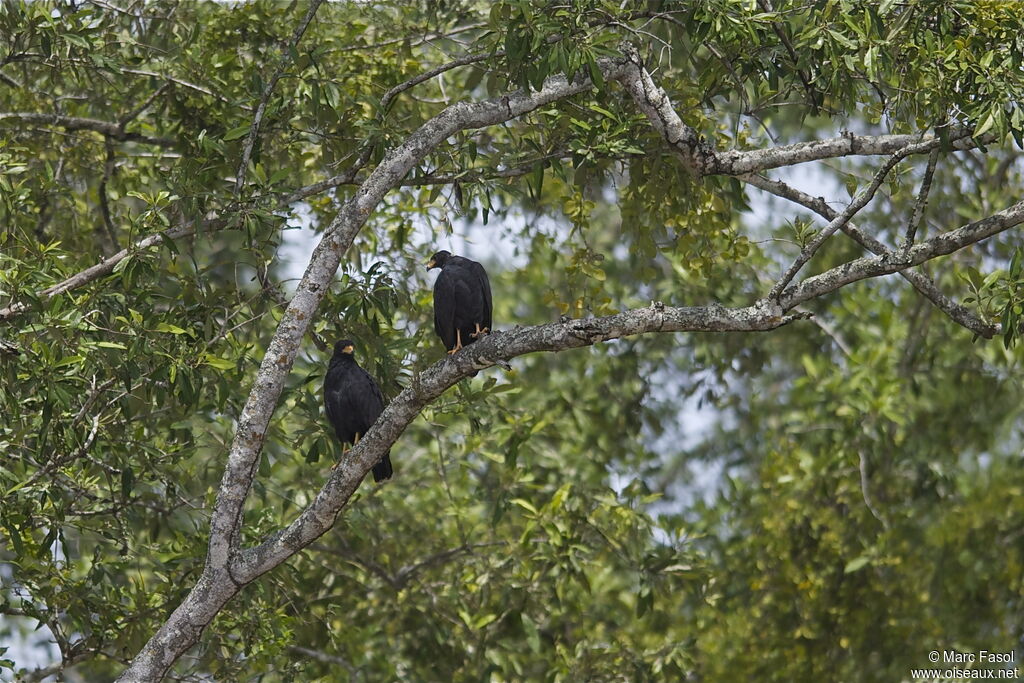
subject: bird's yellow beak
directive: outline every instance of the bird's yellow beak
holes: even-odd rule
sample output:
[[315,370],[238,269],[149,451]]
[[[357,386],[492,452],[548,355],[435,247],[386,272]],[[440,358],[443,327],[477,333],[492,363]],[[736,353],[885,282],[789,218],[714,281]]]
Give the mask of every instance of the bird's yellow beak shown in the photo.
[[426,264],[427,268],[430,269],[436,266],[436,262],[435,259],[431,258]]
[[352,345],[346,345],[342,350],[342,352],[348,354],[352,354],[354,351],[354,346]]

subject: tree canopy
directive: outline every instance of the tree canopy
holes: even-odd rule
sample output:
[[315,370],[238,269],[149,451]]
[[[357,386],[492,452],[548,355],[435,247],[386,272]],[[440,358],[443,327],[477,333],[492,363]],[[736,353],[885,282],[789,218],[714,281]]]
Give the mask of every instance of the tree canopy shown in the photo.
[[[0,642],[0,677],[34,680],[496,680],[909,680],[933,652],[1011,652],[1024,635],[1024,489],[1020,331],[1024,322],[1022,147],[1024,139],[1024,17],[1017,3],[983,0],[754,0],[341,2],[3,1],[0,15]],[[495,331],[450,357],[434,334],[427,258],[441,248],[484,262],[493,288]],[[321,387],[334,340],[355,339],[357,357],[391,402],[375,426],[344,456],[323,415]],[[389,448],[396,472],[387,484],[359,483]],[[53,647],[28,647],[34,632]]]

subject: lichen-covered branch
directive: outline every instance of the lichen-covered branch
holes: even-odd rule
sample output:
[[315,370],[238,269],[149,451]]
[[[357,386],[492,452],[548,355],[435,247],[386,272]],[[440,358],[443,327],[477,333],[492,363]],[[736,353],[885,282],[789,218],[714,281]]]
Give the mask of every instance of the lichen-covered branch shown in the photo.
[[761,302],[747,308],[729,309],[716,305],[683,308],[667,307],[657,303],[608,317],[580,319],[491,334],[452,357],[447,357],[416,377],[412,385],[399,394],[388,406],[376,424],[347,455],[312,502],[291,525],[273,535],[260,545],[242,552],[232,572],[240,581],[250,581],[275,567],[327,531],[366,473],[393,444],[424,407],[461,379],[476,371],[522,355],[541,351],[556,352],[592,345],[606,340],[647,333],[691,331],[764,331],[774,329],[801,316],[783,316],[778,309]]
[[[243,507],[253,483],[265,434],[300,345],[335,275],[338,265],[363,225],[388,192],[402,184],[408,172],[457,132],[500,124],[558,100],[590,90],[593,84],[581,75],[571,81],[562,76],[550,77],[538,91],[513,93],[479,102],[460,102],[447,107],[390,150],[342,206],[320,240],[266,350],[238,420],[212,514],[206,563],[199,581],[122,674],[120,681],[152,681],[161,679],[180,656],[194,645],[222,607],[244,586],[288,559],[330,528],[363,477],[427,404],[470,373],[527,353],[563,351],[629,335],[685,331],[756,331],[773,329],[804,315],[785,315],[793,306],[859,279],[906,268],[954,250],[1024,221],[1024,203],[979,222],[933,238],[909,249],[907,262],[895,265],[887,256],[855,261],[784,289],[779,302],[760,301],[746,308],[727,309],[717,305],[677,308],[657,304],[612,316],[569,321],[495,333],[426,369],[391,403],[374,426],[331,475],[315,499],[294,522],[253,548],[241,547]],[[623,83],[647,114],[660,121],[660,130],[698,174],[764,168],[814,159],[818,149],[811,146],[762,155],[752,163],[740,152],[724,161],[676,116],[666,93],[655,84],[634,54],[628,59],[600,60],[598,67],[607,79]],[[899,139],[892,153],[938,143],[901,136],[883,136],[870,140],[844,139],[834,152],[872,153]]]
[[[340,210],[316,248],[264,356],[239,419],[212,516],[207,562],[199,582],[165,623],[137,655],[119,681],[158,681],[180,655],[197,642],[202,631],[226,602],[244,585],[244,574],[237,573],[243,507],[254,477],[263,438],[301,341],[337,269],[340,260],[375,207],[426,155],[456,132],[505,122],[549,103],[591,89],[591,81],[581,76],[570,82],[563,76],[550,77],[536,92],[517,92],[476,103],[459,102],[450,106],[424,124],[397,147],[391,150]],[[622,62],[608,59],[600,65],[606,72],[618,75]]]
[[[707,143],[696,140],[694,131],[686,126],[675,112],[667,95],[640,65],[638,56],[634,55],[637,61],[601,60],[598,65],[606,79],[619,81],[649,116],[655,126],[689,166],[705,174],[740,176],[785,166],[853,155],[880,155],[893,154],[911,144],[921,143],[930,151],[940,146],[940,139],[933,136],[905,135],[886,135],[870,136],[847,134],[837,137],[755,150],[714,151]],[[114,266],[133,251],[151,246],[159,238],[150,235],[134,245],[133,250],[126,249],[40,293],[45,298],[82,286],[112,272]],[[370,146],[366,144],[354,165],[344,172],[318,182],[297,189],[284,196],[279,203],[279,208],[285,208],[298,201],[342,185],[361,183],[357,176],[369,159]],[[993,133],[978,139],[952,136],[951,149],[956,150],[970,149],[995,140]],[[412,185],[459,180],[458,173],[434,178],[403,180],[402,184]],[[15,302],[0,310],[0,321],[26,310],[26,305]],[[181,227],[162,232],[163,236],[172,239],[192,234],[194,230],[188,227]],[[98,132],[103,132],[118,124],[93,121]],[[495,173],[500,177],[518,175],[515,171]],[[52,116],[26,114],[22,116]],[[693,146],[693,154],[686,150]]]
[[921,149],[933,146],[932,141],[908,146],[895,152],[876,172],[869,184],[857,192],[845,209],[832,219],[829,224],[805,245],[798,256],[772,288],[769,294],[770,299],[777,300],[779,296],[805,264],[810,260],[821,246],[838,230],[848,223],[873,197],[889,172],[902,160],[911,154],[919,153]]
[[[956,323],[987,339],[999,333],[1000,325],[986,322],[965,307],[945,295],[929,277],[920,271],[904,269],[897,272],[919,292]],[[766,192],[801,205],[830,221],[834,220],[838,214],[823,198],[811,196],[783,182],[756,175],[744,175],[739,179]],[[843,232],[867,250],[879,256],[893,257],[886,245],[868,233],[864,232],[852,222],[848,222],[842,227]]]
[[1024,200],[995,214],[917,243],[902,254],[895,255],[891,253],[857,259],[808,278],[789,288],[783,294],[780,302],[784,310],[788,310],[799,304],[831,292],[856,281],[902,271],[940,256],[947,255],[999,233],[1024,223]]

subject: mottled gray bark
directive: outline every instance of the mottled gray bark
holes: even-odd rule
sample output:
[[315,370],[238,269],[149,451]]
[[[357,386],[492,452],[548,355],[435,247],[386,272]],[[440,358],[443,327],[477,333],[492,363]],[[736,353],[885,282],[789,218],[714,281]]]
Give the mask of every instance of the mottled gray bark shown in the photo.
[[[634,53],[629,60],[602,60],[598,63],[606,79],[619,81],[688,169],[696,175],[745,175],[781,167],[846,156],[894,154],[912,144],[926,143],[923,148],[930,151],[939,145],[940,139],[929,135],[881,135],[873,136],[846,134],[836,137],[762,149],[716,151],[681,120],[664,90],[657,86]],[[193,234],[191,225],[183,225],[143,238],[130,249],[123,250],[36,295],[44,299],[87,284],[109,274],[118,263],[135,251],[156,244],[165,237],[173,239]],[[352,169],[297,190],[284,197],[280,207],[285,208],[294,202],[341,185],[353,183],[363,163],[356,163]],[[950,144],[952,150],[972,149],[995,141],[995,135],[989,134],[977,140],[965,136],[959,131]],[[0,311],[0,321],[28,310],[24,303],[13,302]],[[98,132],[110,132],[111,123],[81,119]],[[551,101],[572,95],[590,87],[590,81],[584,80],[584,88],[560,91]],[[53,116],[46,114],[0,114],[0,117],[43,117],[48,120]]]
[[[402,144],[390,151],[342,208],[315,249],[304,274],[267,349],[239,419],[212,515],[207,561],[201,579],[168,620],[136,656],[119,681],[158,681],[180,655],[197,642],[202,630],[247,579],[234,574],[242,563],[238,560],[243,506],[254,478],[263,439],[301,341],[335,273],[341,258],[366,220],[387,192],[398,184],[413,166],[454,133],[504,122],[549,103],[591,89],[590,80],[580,77],[570,82],[563,76],[549,77],[540,90],[531,93],[517,92],[478,103],[455,103],[425,123]],[[622,61],[602,60],[600,67],[613,78],[622,70]],[[333,476],[326,489],[339,490],[340,482]],[[322,525],[333,521],[333,517],[318,519]]]
[[781,303],[784,310],[788,310],[801,303],[818,297],[860,280],[898,272],[941,256],[947,255],[1006,230],[1024,223],[1024,200],[990,216],[915,244],[903,253],[860,258],[806,279],[786,290],[781,297]]
[[247,582],[272,569],[328,530],[366,473],[393,444],[424,407],[461,379],[474,372],[521,355],[540,351],[557,352],[633,335],[648,333],[690,331],[763,331],[776,328],[796,318],[783,316],[779,308],[760,302],[754,306],[738,309],[727,309],[717,305],[679,308],[654,304],[607,317],[582,319],[493,333],[451,357],[447,357],[417,376],[410,387],[401,392],[388,406],[375,425],[348,454],[313,501],[294,522],[259,545],[240,553],[231,573],[238,579]]
[[[897,272],[918,291],[956,323],[987,339],[991,338],[1002,330],[1000,325],[986,322],[965,307],[944,294],[930,277],[920,271],[904,269]],[[753,186],[806,207],[829,221],[833,220],[839,215],[823,198],[810,196],[783,182],[756,175],[744,175],[739,178]],[[859,228],[851,220],[842,227],[843,232],[867,250],[879,256],[893,257],[889,248],[879,240]]]

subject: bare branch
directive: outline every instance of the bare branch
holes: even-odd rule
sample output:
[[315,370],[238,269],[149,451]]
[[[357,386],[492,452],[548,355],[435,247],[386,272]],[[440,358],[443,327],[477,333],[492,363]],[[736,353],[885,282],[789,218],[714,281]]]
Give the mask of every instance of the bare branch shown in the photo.
[[832,325],[821,319],[820,316],[813,315],[813,311],[805,311],[800,308],[796,309],[809,315],[809,320],[823,331],[826,335],[830,337],[843,354],[848,358],[852,356],[852,351],[849,345]]
[[393,87],[387,91],[380,101],[380,108],[382,113],[386,111],[392,100],[401,93],[417,85],[448,71],[458,67],[476,63],[495,57],[504,55],[504,51],[499,51],[495,53],[479,53],[468,55],[439,66]]
[[2,82],[6,85],[10,87],[19,89],[23,87],[21,83],[12,77],[4,73],[0,72],[0,82]]
[[[242,548],[241,533],[244,503],[253,484],[264,437],[303,338],[329,288],[341,259],[366,221],[388,192],[401,184],[410,170],[457,132],[503,123],[550,103],[592,89],[592,83],[581,74],[571,82],[563,76],[550,77],[537,92],[516,92],[479,102],[458,102],[444,109],[391,150],[344,203],[320,240],[265,352],[237,424],[212,514],[206,563],[198,582],[120,676],[120,681],[158,681],[184,652],[194,645],[222,607],[248,583],[282,563],[330,529],[364,476],[426,406],[462,378],[474,372],[529,352],[567,350],[636,334],[681,331],[766,331],[807,316],[784,314],[784,310],[858,279],[898,270],[959,248],[1024,220],[1024,203],[995,216],[917,245],[909,251],[910,264],[893,265],[884,258],[862,259],[785,289],[779,302],[759,301],[745,308],[727,309],[718,305],[678,308],[658,304],[602,318],[582,319],[493,333],[420,373],[414,385],[400,393],[328,479],[314,500],[293,522],[255,547]],[[666,94],[654,85],[637,60],[600,60],[598,67],[609,80],[622,81],[663,124],[662,132],[682,156],[688,151],[697,174],[723,168],[706,146],[673,112]],[[896,148],[898,153],[916,140],[912,137]],[[765,159],[799,158],[802,152]]]
[[857,192],[848,206],[838,215],[813,239],[803,248],[797,258],[783,274],[770,291],[768,297],[772,300],[777,300],[782,292],[789,284],[802,267],[812,258],[817,251],[834,233],[851,220],[854,215],[870,201],[890,171],[907,156],[914,153],[922,146],[928,146],[932,142],[926,142],[904,148],[892,156],[875,174],[870,184]]
[[[446,32],[437,32],[426,35],[410,43],[410,46],[416,46],[443,38],[445,38],[465,32],[477,29],[485,28],[489,25],[485,22],[481,22],[454,28]],[[401,37],[369,45],[361,46],[348,46],[334,51],[336,52],[346,52],[375,50],[379,48],[406,42],[409,37]]]
[[[765,150],[713,152],[704,142],[694,142],[708,174],[741,175],[771,168],[842,156],[892,154],[920,140],[920,144],[939,145],[939,138],[904,135],[859,136],[848,134],[839,137],[775,147]],[[682,123],[663,90],[654,85],[648,74],[634,61],[628,70],[618,60],[599,60],[598,65],[606,78],[623,82],[635,97],[643,95],[642,100],[648,108],[655,106],[647,101],[647,88],[658,106],[649,114],[660,121],[658,117],[664,115],[673,127],[683,126],[679,134],[692,137],[697,134]],[[360,182],[356,176],[369,159],[373,149],[365,144],[355,165],[343,173],[293,191],[280,200],[279,209],[283,209],[305,198],[342,185]],[[53,288],[42,293],[46,297],[83,285],[109,273],[117,263],[130,253],[124,250],[101,263],[84,270]],[[969,149],[994,140],[994,134],[989,134],[976,141],[968,136],[956,139],[950,144],[954,150]],[[456,175],[401,180],[404,185],[431,184],[460,180]],[[26,305],[15,303],[0,310],[0,321],[25,310]],[[165,231],[163,235],[171,239],[192,234],[194,228],[184,227]],[[151,245],[153,237],[147,237],[133,248],[138,249]],[[126,70],[132,73],[168,78],[152,72]],[[667,138],[679,154],[685,154],[673,141],[677,138]],[[207,93],[197,85],[185,83],[189,87],[195,87]],[[518,175],[514,170],[502,177]],[[115,125],[99,121],[104,126]]]
[[431,555],[411,565],[401,567],[395,574],[395,581],[399,587],[403,587],[421,570],[441,564],[458,555],[465,553],[469,553],[478,548],[507,545],[503,542],[466,544]]
[[[999,333],[1000,326],[987,323],[965,307],[944,295],[933,281],[926,274],[913,270],[905,269],[897,272],[952,320],[975,333],[988,339]],[[762,176],[744,175],[740,179],[755,187],[803,206],[832,222],[838,214],[821,198],[812,197],[780,181],[768,179]],[[880,256],[893,257],[892,252],[881,242],[869,234],[862,231],[852,222],[848,222],[841,230],[864,248]]]
[[922,182],[918,197],[908,224],[902,250],[903,254],[914,241],[926,207],[934,173],[936,169],[939,151],[939,146],[932,149]]
[[684,123],[676,112],[666,92],[655,83],[644,66],[639,54],[635,47],[628,43],[624,43],[621,48],[629,61],[630,68],[623,73],[618,80],[629,93],[655,129],[679,155],[688,171],[698,177],[707,174],[715,153],[707,143],[702,140],[696,131]]
[[[154,234],[142,239],[129,249],[124,249],[103,261],[72,276],[57,284],[38,293],[39,297],[46,300],[111,273],[119,262],[136,252],[147,249],[161,242],[165,239],[175,239],[196,233],[195,223],[176,227]],[[15,302],[0,310],[0,320],[7,319],[24,311],[28,308],[27,304],[20,302]],[[219,221],[204,222],[204,226],[216,225]]]
[[292,524],[268,538],[263,544],[240,553],[233,574],[238,580],[250,581],[276,566],[327,531],[366,473],[418,415],[421,409],[458,381],[474,372],[521,355],[541,351],[554,352],[591,345],[612,339],[646,333],[682,331],[764,331],[774,329],[802,316],[784,316],[763,301],[746,308],[728,309],[717,305],[681,308],[667,307],[659,303],[607,317],[580,319],[494,333],[459,352],[438,362],[419,375],[416,384],[400,393],[389,405],[375,424],[334,471],[315,499]]
[[[693,129],[682,121],[666,92],[654,82],[634,47],[625,42],[622,47],[632,66],[617,78],[650,121],[654,128],[678,155],[687,169],[698,177],[706,175],[730,175],[735,176],[818,160],[848,156],[899,154],[908,147],[912,147],[911,155],[928,152],[942,144],[942,140],[934,136],[908,135],[888,135],[866,136],[847,133],[838,137],[754,150],[733,150],[718,152]],[[968,129],[956,129],[952,134],[952,150],[966,150],[996,140],[995,134],[990,133],[977,140],[971,137]]]
[[[204,94],[224,102],[231,102],[228,98],[205,87],[179,78],[147,70],[137,69],[119,68],[120,73],[150,77],[165,80],[175,84]],[[237,105],[245,110],[252,111],[251,106],[245,105]]]
[[[928,151],[941,144],[941,140],[932,136],[910,135],[888,135],[866,136],[847,133],[838,137],[817,140],[756,150],[732,150],[715,153],[713,165],[709,172],[721,175],[740,175],[813,161],[850,156],[871,156],[895,154],[909,145],[930,143],[918,152]],[[978,140],[958,131],[950,147],[957,151],[975,148],[980,144],[993,142],[996,138],[989,133]]]
[[1024,223],[1024,200],[995,214],[915,244],[907,252],[906,257],[889,254],[860,258],[811,277],[787,289],[783,294],[780,303],[785,311],[803,302],[826,294],[856,281],[902,271],[907,268],[954,252],[1004,231]]
[[356,183],[356,176],[369,160],[372,153],[372,145],[364,145],[362,152],[354,165],[342,173],[293,191],[282,199],[280,207],[287,207],[303,199],[339,186]]
[[118,125],[122,128],[137,117],[143,112],[158,98],[170,88],[171,83],[166,83],[162,85],[133,110],[119,120]]
[[98,416],[94,416],[92,422],[92,426],[88,435],[84,443],[76,450],[66,455],[53,457],[42,467],[37,470],[28,480],[24,485],[24,488],[30,486],[43,477],[48,475],[58,468],[68,463],[78,459],[84,456],[92,446],[98,433],[99,424],[99,420]]

